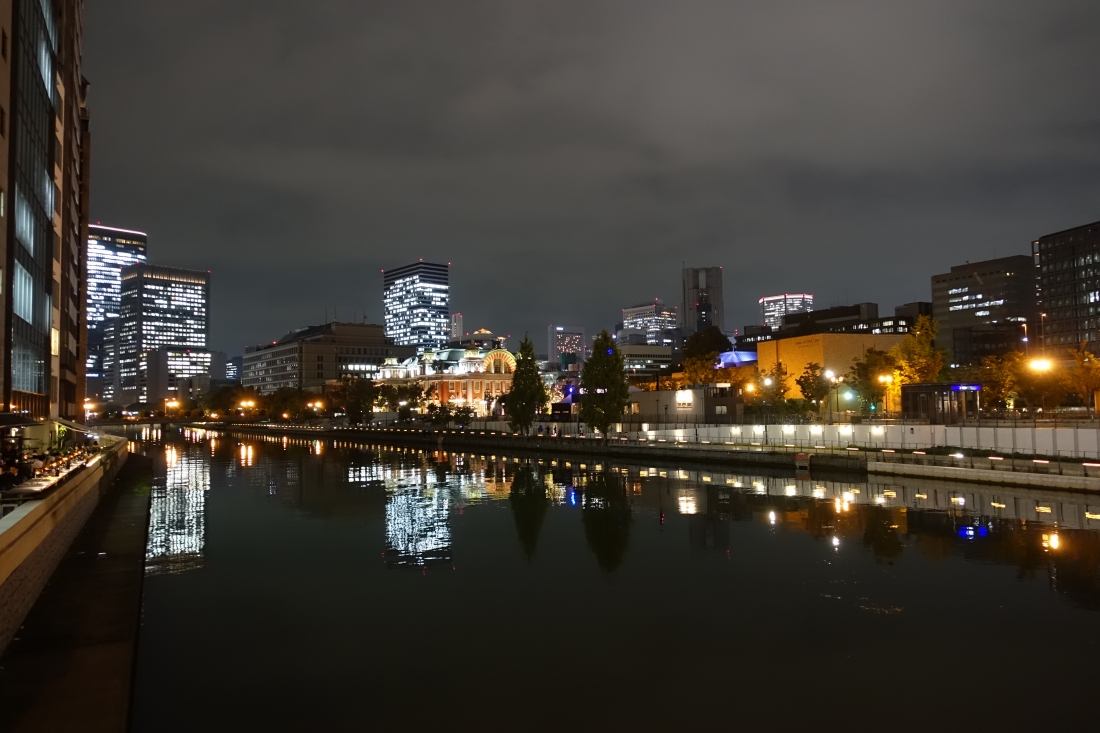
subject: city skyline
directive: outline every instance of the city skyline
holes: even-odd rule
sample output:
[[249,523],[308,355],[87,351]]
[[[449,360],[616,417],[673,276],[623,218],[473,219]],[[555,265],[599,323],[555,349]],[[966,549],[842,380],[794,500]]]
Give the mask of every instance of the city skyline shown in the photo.
[[[891,307],[927,298],[928,278],[962,262],[1029,253],[1031,240],[1097,219],[1100,153],[1090,129],[1100,110],[1086,80],[1100,58],[1097,7],[1001,3],[979,23],[957,3],[894,4],[871,14],[863,4],[744,8],[690,3],[676,10],[642,2],[645,12],[565,3],[543,11],[563,22],[553,34],[518,8],[439,8],[429,15],[398,7],[379,20],[366,8],[346,7],[338,16],[307,12],[311,34],[297,35],[298,13],[279,3],[222,17],[213,25],[199,9],[121,2],[87,7],[85,58],[95,106],[95,192],[91,219],[149,231],[165,264],[212,270],[228,286],[214,292],[212,346],[231,352],[295,323],[316,322],[335,310],[383,322],[372,273],[405,260],[453,261],[452,305],[497,333],[538,334],[548,321],[611,329],[621,306],[658,296],[678,304],[680,262],[725,265],[727,331],[757,322],[759,296],[782,292],[813,292],[817,308],[868,300]],[[284,30],[294,63],[263,44],[245,59],[220,37],[251,38],[269,28]],[[409,83],[393,86],[386,79],[394,64],[410,68]],[[793,57],[785,50],[793,36],[815,52]],[[145,113],[133,116],[133,89],[146,93]],[[477,64],[461,63],[474,37],[480,50]],[[111,41],[120,36],[136,39],[146,54]],[[251,92],[245,105],[234,88],[248,78]],[[394,32],[404,41],[392,49],[381,40]],[[301,112],[288,118],[279,111],[290,102]],[[542,38],[540,44],[514,44],[515,38]],[[259,73],[284,67],[301,73]]]

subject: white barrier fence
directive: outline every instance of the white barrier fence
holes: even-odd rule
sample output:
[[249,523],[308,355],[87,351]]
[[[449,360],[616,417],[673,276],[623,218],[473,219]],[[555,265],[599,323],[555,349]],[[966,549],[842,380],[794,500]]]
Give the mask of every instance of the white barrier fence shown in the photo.
[[[1024,426],[1014,427],[952,426],[900,423],[896,424],[788,425],[696,425],[683,427],[647,426],[645,430],[624,433],[613,428],[613,435],[638,440],[691,443],[814,448],[846,448],[851,446],[870,449],[923,450],[946,446],[1014,454],[1060,456],[1076,458],[1100,458],[1100,428]],[[547,435],[591,435],[592,431],[577,423],[546,422],[533,425],[532,433]],[[485,422],[482,429],[504,431],[509,429],[506,422]]]

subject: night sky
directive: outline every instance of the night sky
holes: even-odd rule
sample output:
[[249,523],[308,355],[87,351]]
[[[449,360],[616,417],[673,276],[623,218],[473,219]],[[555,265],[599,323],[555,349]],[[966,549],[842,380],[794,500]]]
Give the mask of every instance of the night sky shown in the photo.
[[680,265],[724,265],[728,329],[759,321],[758,297],[781,292],[813,292],[819,307],[870,300],[887,312],[901,302],[930,299],[929,276],[968,260],[1027,253],[1037,236],[1100,219],[1100,3],[1011,1],[721,2],[400,2],[267,0],[111,1],[86,5],[84,52],[92,130],[92,222],[148,231],[152,262],[213,271],[212,346],[233,353],[330,316],[382,322],[381,269],[423,259],[451,263],[452,310],[464,312],[466,328],[533,336],[541,353],[549,322],[612,328],[624,306],[658,297],[678,304]]

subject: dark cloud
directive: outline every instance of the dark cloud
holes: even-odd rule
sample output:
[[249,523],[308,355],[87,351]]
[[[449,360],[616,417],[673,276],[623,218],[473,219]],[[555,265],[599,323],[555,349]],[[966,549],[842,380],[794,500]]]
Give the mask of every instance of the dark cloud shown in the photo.
[[325,308],[381,319],[381,269],[423,258],[452,262],[453,307],[466,313],[468,327],[539,334],[550,321],[610,327],[624,305],[658,296],[676,302],[680,262],[725,266],[729,326],[755,322],[757,297],[786,290],[815,292],[821,305],[872,299],[885,307],[929,296],[929,276],[961,261],[1026,252],[1033,237],[1100,218],[1100,102],[1094,83],[1100,63],[1100,5],[1094,2],[559,2],[154,2],[89,3],[84,38],[93,123],[93,219],[148,230],[154,260],[215,272],[214,342],[232,353],[324,317]]

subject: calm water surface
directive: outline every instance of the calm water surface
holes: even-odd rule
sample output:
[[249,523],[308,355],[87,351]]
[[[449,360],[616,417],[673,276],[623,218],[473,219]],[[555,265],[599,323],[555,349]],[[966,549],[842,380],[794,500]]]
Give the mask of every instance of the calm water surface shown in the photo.
[[146,431],[133,447],[157,457],[133,720],[136,731],[436,729],[751,729],[810,725],[854,729],[1015,729],[1097,725],[1096,694],[1100,665],[1100,497],[925,483],[857,483],[687,466],[578,462],[560,456],[460,455],[194,432],[164,434]]

